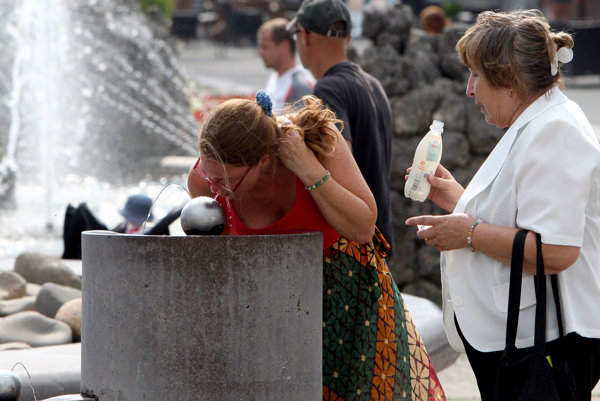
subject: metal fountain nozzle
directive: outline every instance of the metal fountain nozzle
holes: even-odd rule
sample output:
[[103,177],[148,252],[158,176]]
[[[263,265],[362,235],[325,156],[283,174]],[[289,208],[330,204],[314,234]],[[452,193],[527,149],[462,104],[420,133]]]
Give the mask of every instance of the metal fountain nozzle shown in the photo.
[[186,235],[220,235],[224,230],[226,222],[226,217],[224,211],[219,202],[212,198],[204,196],[200,196],[192,199],[183,207],[180,218],[182,228]]
[[9,371],[0,371],[0,401],[17,401],[21,393],[22,386],[22,382],[19,376],[14,374]]

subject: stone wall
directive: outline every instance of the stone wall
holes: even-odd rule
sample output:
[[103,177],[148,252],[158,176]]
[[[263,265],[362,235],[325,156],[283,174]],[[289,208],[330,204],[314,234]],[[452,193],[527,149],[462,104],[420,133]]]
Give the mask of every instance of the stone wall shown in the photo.
[[442,163],[462,185],[466,185],[504,132],[487,124],[474,100],[464,95],[468,78],[468,70],[460,61],[454,47],[468,26],[460,23],[450,23],[441,35],[433,35],[419,28],[417,20],[409,6],[372,2],[365,9],[363,24],[363,35],[371,40],[371,44],[359,52],[356,48],[350,50],[349,57],[361,65],[363,69],[380,80],[390,100],[394,119],[394,134],[392,146],[392,199],[395,234],[395,255],[389,262],[392,273],[400,289],[404,292],[428,298],[441,305],[441,284],[439,268],[439,252],[433,248],[424,246],[423,242],[415,237],[416,228],[407,226],[403,223],[407,217],[424,214],[441,214],[446,213],[429,201],[422,203],[410,200],[404,197],[405,170],[411,165],[415,149],[434,119],[444,122]]

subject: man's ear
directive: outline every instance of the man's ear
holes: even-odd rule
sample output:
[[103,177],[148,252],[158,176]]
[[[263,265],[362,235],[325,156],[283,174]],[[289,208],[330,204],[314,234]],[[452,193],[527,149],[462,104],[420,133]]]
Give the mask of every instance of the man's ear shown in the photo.
[[303,31],[301,36],[300,39],[301,40],[303,41],[303,44],[305,47],[309,45],[310,40],[309,39],[311,35],[305,31]]

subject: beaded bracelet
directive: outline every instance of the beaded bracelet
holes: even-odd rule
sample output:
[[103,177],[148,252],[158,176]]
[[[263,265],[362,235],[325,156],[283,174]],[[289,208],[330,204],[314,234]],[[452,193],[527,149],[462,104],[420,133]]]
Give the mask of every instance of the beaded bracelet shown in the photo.
[[327,170],[325,175],[320,181],[315,184],[309,186],[305,186],[306,191],[310,191],[314,190],[323,184],[330,176],[330,172],[331,171]]
[[476,226],[480,223],[482,223],[482,220],[480,219],[476,219],[471,225],[470,229],[467,236],[467,241],[468,247],[471,252],[476,252],[475,248],[472,247],[473,232]]

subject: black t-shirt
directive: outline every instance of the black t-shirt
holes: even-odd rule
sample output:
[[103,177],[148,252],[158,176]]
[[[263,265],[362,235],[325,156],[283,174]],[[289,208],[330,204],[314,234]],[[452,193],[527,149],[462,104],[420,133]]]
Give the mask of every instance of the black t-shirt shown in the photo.
[[373,77],[362,70],[357,64],[347,61],[331,67],[322,78],[318,80],[314,88],[314,95],[323,100],[324,104],[333,110],[338,118],[344,122],[343,136],[352,142],[352,150],[356,161],[366,181],[374,195],[378,209],[377,226],[393,248],[393,232],[390,193],[391,155],[391,142],[393,131],[391,107],[381,84]]

